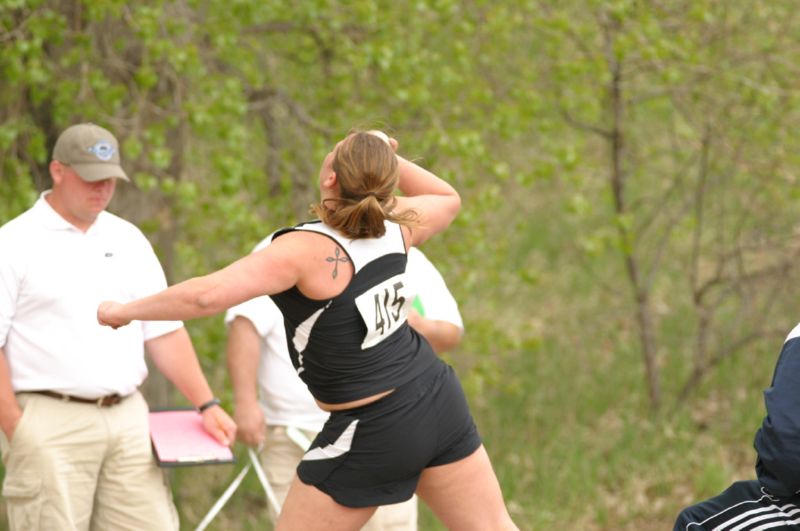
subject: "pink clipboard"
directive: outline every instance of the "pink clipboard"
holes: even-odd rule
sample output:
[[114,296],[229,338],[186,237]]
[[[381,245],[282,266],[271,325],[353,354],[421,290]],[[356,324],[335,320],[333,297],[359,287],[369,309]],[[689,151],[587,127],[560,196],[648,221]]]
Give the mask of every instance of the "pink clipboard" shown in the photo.
[[218,442],[212,435],[205,431],[200,413],[193,409],[171,409],[150,412],[149,417],[150,432],[153,450],[158,466],[163,467],[171,467],[216,464],[234,463],[235,459],[231,448]]

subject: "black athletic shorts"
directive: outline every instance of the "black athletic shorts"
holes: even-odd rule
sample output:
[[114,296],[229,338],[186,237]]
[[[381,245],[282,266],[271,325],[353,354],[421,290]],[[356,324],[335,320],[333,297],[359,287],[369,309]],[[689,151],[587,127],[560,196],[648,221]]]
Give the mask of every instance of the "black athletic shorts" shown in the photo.
[[297,468],[299,478],[305,483],[316,487],[346,507],[367,507],[398,503],[409,499],[416,489],[423,468],[455,462],[470,455],[480,447],[481,440],[468,408],[465,396],[457,377],[450,366],[438,359],[421,376],[399,387],[392,393],[368,405],[340,412],[333,412]]

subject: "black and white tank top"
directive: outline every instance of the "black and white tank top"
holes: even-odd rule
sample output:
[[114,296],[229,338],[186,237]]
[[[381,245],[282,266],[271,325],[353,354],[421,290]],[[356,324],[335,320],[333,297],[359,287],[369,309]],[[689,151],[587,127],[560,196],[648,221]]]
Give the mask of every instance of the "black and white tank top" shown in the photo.
[[296,370],[316,399],[331,404],[352,401],[395,388],[417,377],[437,358],[428,342],[407,324],[407,312],[416,293],[410,293],[405,273],[407,258],[401,226],[385,220],[386,232],[382,237],[350,240],[319,220],[278,231],[273,235],[273,240],[288,232],[299,230],[315,232],[331,238],[345,253],[346,257],[336,248],[329,260],[353,263],[354,276],[341,294],[326,300],[309,299],[295,287],[271,297],[283,314],[289,351]]

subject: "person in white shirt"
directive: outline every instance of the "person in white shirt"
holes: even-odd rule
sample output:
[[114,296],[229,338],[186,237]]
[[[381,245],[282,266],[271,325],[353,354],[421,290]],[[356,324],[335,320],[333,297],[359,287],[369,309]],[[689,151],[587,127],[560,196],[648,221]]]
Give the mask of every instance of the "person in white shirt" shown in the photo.
[[99,302],[110,297],[132,300],[167,287],[165,276],[151,245],[136,226],[104,210],[114,194],[117,179],[129,180],[121,167],[117,140],[108,130],[93,124],[80,124],[68,128],[58,137],[49,168],[53,184],[29,210],[0,227],[0,449],[5,467],[3,490],[11,530],[56,529],[62,530],[97,529],[178,530],[178,518],[165,477],[153,459],[149,437],[148,407],[138,388],[147,374],[145,350],[162,373],[201,411],[205,429],[226,445],[235,439],[235,423],[219,406],[202,372],[188,334],[180,321],[140,322],[120,332],[99,326],[94,313]]
[[[262,465],[279,502],[283,503],[304,451],[290,436],[286,428],[298,428],[309,441],[315,438],[330,414],[320,409],[292,365],[287,348],[283,318],[280,311],[268,296],[261,296],[229,309],[225,320],[229,327],[226,355],[235,397],[234,419],[237,424],[237,436],[244,444],[261,449],[260,456]],[[408,290],[417,294],[408,315],[409,323],[429,341],[436,352],[441,353],[456,348],[462,337],[463,323],[457,304],[440,273],[419,249],[411,247],[408,253],[407,274],[414,284]],[[413,531],[417,529],[417,497],[406,502],[380,507],[362,529],[370,531]],[[263,248],[270,242],[268,237],[256,247],[254,252]],[[270,517],[276,522],[278,513],[270,506]]]

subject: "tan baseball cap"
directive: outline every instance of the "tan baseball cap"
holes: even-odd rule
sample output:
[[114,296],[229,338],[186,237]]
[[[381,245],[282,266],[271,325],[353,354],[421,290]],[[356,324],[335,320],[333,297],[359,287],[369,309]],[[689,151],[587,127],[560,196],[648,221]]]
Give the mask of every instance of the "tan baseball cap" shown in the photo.
[[90,122],[71,126],[62,132],[56,142],[53,152],[53,159],[69,166],[75,170],[82,180],[90,182],[111,178],[119,178],[130,181],[127,175],[120,165],[121,161],[119,151],[118,140],[107,130]]

